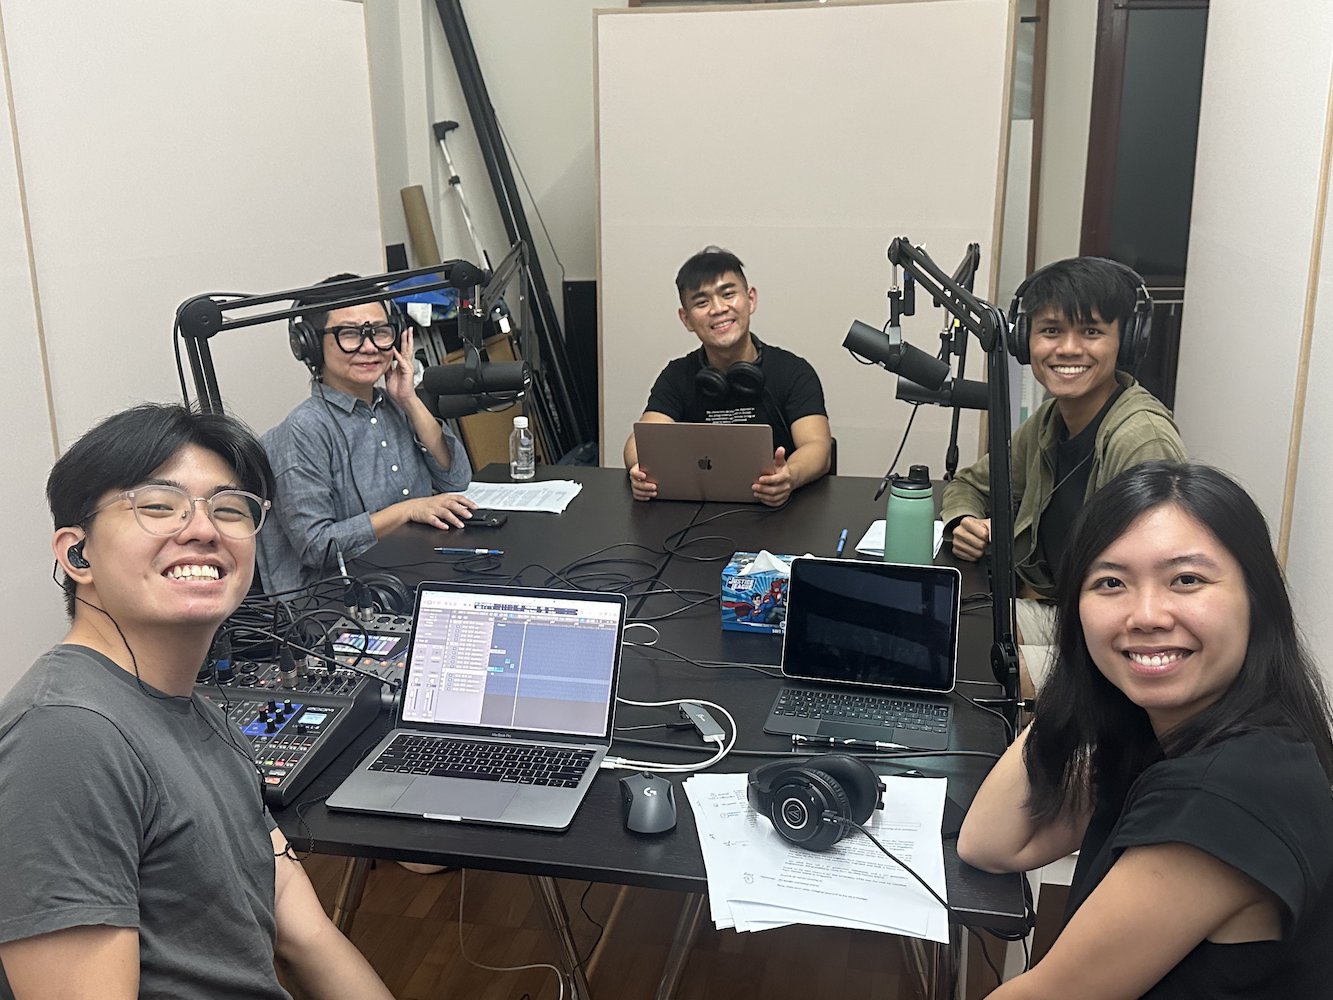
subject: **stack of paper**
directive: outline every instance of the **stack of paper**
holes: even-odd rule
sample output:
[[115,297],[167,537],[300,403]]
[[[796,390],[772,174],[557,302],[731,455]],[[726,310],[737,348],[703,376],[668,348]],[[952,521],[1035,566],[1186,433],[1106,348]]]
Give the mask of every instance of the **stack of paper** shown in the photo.
[[[855,547],[858,553],[883,558],[886,522],[883,518],[871,522],[865,533]],[[937,519],[933,523],[933,553],[938,555],[943,537],[943,522]]]
[[473,481],[463,495],[474,501],[479,508],[508,511],[526,511],[562,513],[573,498],[581,492],[582,485],[577,482],[562,480],[494,484]]
[[[767,818],[758,817],[746,801],[746,774],[697,774],[683,785],[695,816],[708,878],[711,915],[717,927],[748,931],[801,923],[886,931],[942,942],[948,942],[947,911],[922,887],[858,831],[852,830],[828,852],[811,852],[788,843],[775,832]],[[884,810],[877,810],[865,825],[883,845],[914,870],[946,900],[940,831],[947,779],[887,777]]]

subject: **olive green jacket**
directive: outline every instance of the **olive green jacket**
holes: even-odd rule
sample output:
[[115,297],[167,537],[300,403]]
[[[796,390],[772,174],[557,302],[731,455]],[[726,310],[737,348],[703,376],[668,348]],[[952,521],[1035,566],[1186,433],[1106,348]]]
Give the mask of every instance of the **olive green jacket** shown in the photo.
[[[1054,595],[1053,571],[1046,563],[1037,544],[1041,517],[1047,506],[1054,486],[1054,453],[1064,423],[1053,399],[1045,401],[1013,434],[1011,449],[1012,491],[1016,513],[1014,527],[1014,562],[1020,585],[1026,584],[1041,597],[1050,598]],[[1170,411],[1131,377],[1118,371],[1115,378],[1126,388],[1107,413],[1096,435],[1085,500],[1125,469],[1153,460],[1187,461],[1185,450]],[[962,516],[989,517],[990,493],[989,457],[985,457],[962,471],[944,489],[941,517],[948,534]]]

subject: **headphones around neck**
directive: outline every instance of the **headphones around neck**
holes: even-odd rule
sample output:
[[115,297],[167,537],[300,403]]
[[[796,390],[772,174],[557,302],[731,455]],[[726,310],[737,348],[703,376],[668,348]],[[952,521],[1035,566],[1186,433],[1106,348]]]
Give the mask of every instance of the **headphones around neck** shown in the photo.
[[744,400],[757,398],[762,394],[765,386],[765,378],[762,368],[764,345],[756,336],[750,334],[751,341],[755,348],[757,356],[753,362],[738,361],[723,371],[709,365],[706,352],[703,347],[698,348],[702,366],[695,376],[694,383],[696,392],[707,400],[716,401],[731,395]]
[[[303,317],[294,318],[289,321],[288,331],[289,345],[293,356],[308,367],[314,376],[320,376],[324,363],[324,353],[323,338],[325,331],[317,328]],[[404,315],[392,299],[382,301],[388,321],[394,328],[394,341],[391,349],[400,349],[406,322]],[[312,302],[311,311],[318,311],[320,307]]]
[[876,809],[883,807],[884,784],[866,762],[846,754],[831,753],[797,760],[783,760],[763,765],[750,773],[747,779],[747,800],[756,812],[767,817],[782,838],[809,851],[828,850],[854,828],[847,821],[863,825]]
[[[1142,277],[1132,268],[1120,262],[1106,258],[1088,258],[1111,266],[1121,272],[1136,287],[1136,301],[1130,316],[1122,322],[1116,364],[1118,370],[1135,373],[1147,353],[1151,333],[1153,301]],[[1049,269],[1066,261],[1058,261],[1040,268],[1027,277],[1016,289],[1009,310],[1008,319],[1010,329],[1008,343],[1010,354],[1021,364],[1030,365],[1030,318],[1022,304],[1023,298],[1032,282]]]

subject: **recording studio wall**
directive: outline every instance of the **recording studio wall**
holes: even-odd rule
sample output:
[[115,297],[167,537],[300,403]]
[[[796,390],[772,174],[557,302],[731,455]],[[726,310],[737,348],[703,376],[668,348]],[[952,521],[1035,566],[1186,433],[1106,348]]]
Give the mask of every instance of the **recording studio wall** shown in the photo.
[[[598,176],[602,464],[618,464],[621,444],[662,366],[697,343],[676,317],[675,271],[686,258],[710,242],[737,252],[760,296],[752,327],[762,338],[806,356],[822,377],[840,453],[840,473],[882,475],[911,409],[893,399],[894,380],[879,369],[859,368],[838,345],[852,318],[884,321],[891,272],[884,253],[894,236],[908,235],[951,269],[971,240],[984,247],[978,294],[990,296],[995,279],[1007,139],[1013,9],[1008,0],[910,1],[833,7],[758,5],[744,9],[634,10],[600,12],[595,19]],[[904,461],[941,463],[948,436],[948,411],[920,414]],[[935,352],[944,316],[924,302],[904,327],[913,343]],[[964,455],[976,455],[976,421],[965,421]],[[972,348],[971,373],[980,372],[979,352]]]

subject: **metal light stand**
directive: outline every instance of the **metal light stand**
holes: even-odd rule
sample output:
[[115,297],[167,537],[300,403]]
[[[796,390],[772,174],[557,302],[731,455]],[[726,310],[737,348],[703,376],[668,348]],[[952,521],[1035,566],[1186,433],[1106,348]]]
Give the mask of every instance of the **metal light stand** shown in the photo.
[[447,137],[450,132],[459,127],[459,123],[455,121],[434,122],[433,131],[443,156],[448,173],[448,183],[457,195],[462,216],[476,252],[478,260],[485,262],[486,266],[490,268],[490,260],[483,247],[474,226],[463,191],[461,178],[457,173],[447,147]]

